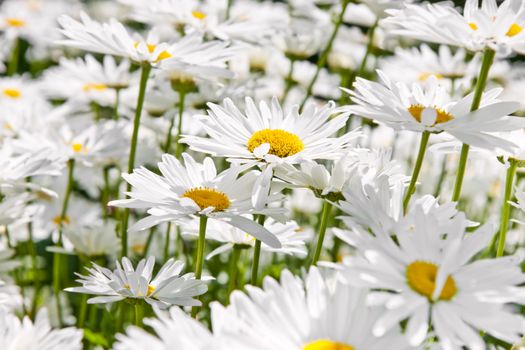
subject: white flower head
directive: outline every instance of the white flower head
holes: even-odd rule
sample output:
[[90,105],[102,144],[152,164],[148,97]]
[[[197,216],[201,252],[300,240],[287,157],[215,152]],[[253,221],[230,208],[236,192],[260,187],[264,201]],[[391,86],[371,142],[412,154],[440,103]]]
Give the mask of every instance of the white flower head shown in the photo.
[[87,301],[91,304],[98,303],[107,303],[119,301],[126,299],[140,299],[152,305],[165,308],[171,305],[192,306],[199,306],[201,302],[193,298],[203,294],[208,290],[206,284],[200,280],[195,279],[193,273],[181,274],[184,263],[170,259],[165,263],[157,274],[153,278],[153,270],[155,263],[155,258],[142,259],[135,269],[129,259],[124,256],[121,263],[116,261],[116,269],[112,271],[93,263],[93,268],[87,268],[88,276],[77,274],[81,279],[76,280],[84,286],[64,289],[65,291],[97,295]]

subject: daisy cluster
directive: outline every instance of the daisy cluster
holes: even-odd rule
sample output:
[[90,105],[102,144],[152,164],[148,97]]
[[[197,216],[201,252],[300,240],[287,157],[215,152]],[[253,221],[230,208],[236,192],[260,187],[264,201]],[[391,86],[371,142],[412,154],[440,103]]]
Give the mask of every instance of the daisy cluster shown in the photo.
[[168,350],[482,350],[525,349],[525,59],[525,0],[467,0],[460,3],[402,0],[0,0],[0,350]]

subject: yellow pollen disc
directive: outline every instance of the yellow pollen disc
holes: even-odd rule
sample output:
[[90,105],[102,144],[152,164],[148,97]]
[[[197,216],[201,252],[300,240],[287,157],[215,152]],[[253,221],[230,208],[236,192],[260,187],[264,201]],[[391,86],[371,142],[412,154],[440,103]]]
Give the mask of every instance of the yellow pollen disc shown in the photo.
[[4,129],[9,130],[13,130],[13,128],[11,124],[9,123],[5,123],[4,125]]
[[25,25],[25,21],[20,19],[14,18],[8,18],[4,20],[7,24],[8,25],[12,27],[21,27]]
[[475,23],[471,22],[468,24],[471,29],[475,31],[478,30],[478,27]]
[[271,154],[283,158],[299,153],[304,149],[304,145],[301,139],[295,134],[279,129],[264,129],[254,133],[248,141],[247,146],[248,150],[252,152],[261,145],[266,143],[270,144],[269,154]]
[[304,346],[302,350],[353,350],[355,349],[351,346],[343,343],[331,341],[330,340],[320,339],[322,340],[317,340],[308,344]]
[[433,76],[437,78],[438,79],[443,79],[444,77],[442,74],[429,72],[422,72],[418,77],[417,79],[420,81],[426,81],[429,77]]
[[94,90],[98,91],[102,91],[108,88],[107,85],[103,84],[92,83],[88,83],[83,86],[83,90],[86,91]]
[[208,16],[204,13],[199,11],[193,11],[192,14],[194,17],[200,20],[202,20],[206,18]]
[[21,92],[19,89],[13,88],[5,88],[7,89],[3,89],[3,94],[7,97],[14,99],[21,97]]
[[72,146],[73,151],[77,153],[82,151],[84,148],[84,146],[82,144],[78,143],[73,143]]
[[[407,266],[406,273],[407,281],[410,287],[416,292],[427,297],[430,301],[436,286],[435,282],[438,271],[438,266],[432,263],[421,261],[416,261]],[[451,300],[457,292],[456,284],[453,278],[449,275],[446,280],[438,299],[441,300]]]
[[215,207],[214,212],[222,211],[226,209],[230,206],[230,201],[226,194],[211,188],[199,187],[201,188],[194,188],[187,191],[181,196],[183,197],[190,198],[203,210],[210,207]]
[[162,51],[159,55],[155,61],[156,62],[172,57],[172,56],[169,52],[165,51]]
[[147,296],[149,296],[154,292],[156,288],[154,286],[150,285],[148,285],[147,294]]
[[519,25],[515,23],[513,23],[510,27],[505,36],[512,37],[516,35],[517,35],[522,32],[523,29],[524,28]]
[[68,225],[70,224],[70,220],[68,216],[64,216],[62,219],[60,215],[58,215],[52,219],[53,223],[57,224],[55,225],[60,225],[60,224],[64,225]]
[[[435,123],[434,124],[444,123],[454,119],[454,117],[445,111],[442,110],[438,108],[432,107],[433,108],[434,108],[437,114]],[[421,118],[423,110],[427,108],[421,105],[411,105],[408,109],[409,113],[419,122],[421,122]]]

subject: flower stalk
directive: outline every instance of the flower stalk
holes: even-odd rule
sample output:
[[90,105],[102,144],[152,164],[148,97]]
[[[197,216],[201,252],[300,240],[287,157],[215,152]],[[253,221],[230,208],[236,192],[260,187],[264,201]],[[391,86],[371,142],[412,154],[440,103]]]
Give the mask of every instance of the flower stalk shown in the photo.
[[500,230],[498,240],[498,245],[497,250],[496,257],[500,257],[503,256],[504,252],[508,227],[510,216],[510,202],[512,194],[512,190],[516,173],[517,167],[517,161],[511,158],[509,161],[509,166],[507,170],[506,176],[505,189],[504,200],[502,205],[501,214]]
[[328,222],[332,206],[326,199],[323,203],[322,211],[320,218],[319,231],[317,244],[311,264],[311,266],[317,265],[317,263],[320,257],[322,250]]
[[421,138],[417,157],[410,183],[404,198],[403,203],[403,210],[406,215],[407,210],[411,197],[415,191],[416,184],[418,179],[424,158],[430,135],[430,132],[424,131],[421,136]]

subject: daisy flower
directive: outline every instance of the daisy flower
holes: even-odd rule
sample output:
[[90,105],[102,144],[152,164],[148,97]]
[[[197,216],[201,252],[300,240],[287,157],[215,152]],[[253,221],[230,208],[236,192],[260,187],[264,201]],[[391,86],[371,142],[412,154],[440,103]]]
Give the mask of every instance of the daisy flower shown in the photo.
[[[135,169],[132,174],[123,174],[123,178],[132,185],[132,191],[128,193],[129,199],[111,201],[108,205],[121,207],[148,209],[149,216],[137,222],[130,228],[130,232],[143,230],[164,222],[176,221],[184,218],[207,217],[211,219],[221,220],[250,234],[274,248],[280,248],[281,244],[277,238],[265,228],[242,216],[246,214],[280,215],[283,211],[278,208],[268,208],[256,212],[251,204],[251,195],[254,184],[259,175],[253,171],[238,177],[247,167],[234,167],[218,174],[211,158],[206,158],[202,164],[198,163],[188,154],[183,153],[184,165],[174,157],[168,154],[164,154],[161,161],[158,165],[161,175],[156,174],[144,168]],[[271,196],[270,202],[279,200],[279,196]]]
[[224,99],[223,107],[209,102],[208,116],[198,119],[210,138],[195,136],[184,136],[181,142],[189,144],[191,149],[245,163],[249,162],[282,163],[297,164],[305,160],[328,159],[337,159],[359,134],[355,132],[351,132],[341,137],[334,137],[337,131],[345,125],[348,115],[335,108],[335,103],[331,102],[318,109],[314,105],[309,106],[300,114],[297,106],[285,114],[275,96],[269,104],[261,100],[259,108],[249,96],[245,101],[245,113],[241,112],[230,99]]
[[64,45],[92,52],[124,57],[136,62],[142,62],[157,63],[172,56],[173,47],[167,43],[159,43],[158,35],[151,31],[145,39],[138,34],[131,35],[121,23],[112,18],[108,23],[101,24],[91,19],[85,12],[80,13],[80,22],[66,15],[60,16],[58,21],[62,28],[61,32],[67,38],[58,42]]
[[418,345],[425,341],[430,323],[443,349],[460,349],[464,347],[475,350],[485,349],[485,343],[480,335],[482,331],[510,343],[515,342],[523,331],[524,318],[504,306],[508,303],[524,303],[525,291],[521,286],[525,281],[525,277],[520,268],[521,257],[513,256],[496,259],[481,259],[471,261],[475,255],[486,248],[493,236],[494,228],[490,225],[483,226],[470,235],[466,231],[468,222],[462,213],[446,219],[424,209],[422,204],[412,208],[412,216],[404,227],[398,228],[395,241],[388,235],[363,235],[361,240],[355,237],[354,245],[359,255],[347,260],[344,272],[348,282],[380,290],[387,309],[374,324],[373,333],[379,336],[398,326],[399,322],[407,319],[405,334],[412,345]]
[[497,0],[467,0],[462,13],[458,12],[450,3],[426,4],[407,4],[405,8],[388,10],[389,16],[381,24],[393,33],[425,41],[463,47],[473,51],[479,51],[489,48],[503,54],[508,54],[514,51],[521,53],[525,53],[525,33],[522,29],[525,25],[525,4],[520,0],[505,0],[498,7]]
[[[150,318],[144,319],[144,324],[153,329],[154,335],[151,334],[138,327],[131,326],[126,329],[126,334],[117,334],[117,340],[114,346],[114,350],[141,350],[145,348],[152,350],[176,349],[181,350],[194,350],[215,349],[221,340],[216,337],[204,326],[199,322],[189,316],[178,307],[173,307],[167,312],[155,308],[155,318]],[[219,326],[222,320],[217,317],[212,317],[212,323],[214,328]]]
[[402,350],[410,348],[398,329],[393,328],[378,337],[372,333],[372,327],[385,310],[381,307],[367,306],[367,291],[343,283],[332,276],[323,278],[317,268],[311,268],[304,282],[286,270],[282,271],[280,283],[269,277],[265,278],[262,289],[247,286],[248,295],[235,290],[230,299],[230,306],[221,312],[235,320],[234,325],[223,330],[230,349],[274,350],[303,350],[336,349],[343,350],[366,349],[374,350],[388,347]]
[[478,110],[471,112],[470,108],[474,94],[469,94],[458,101],[454,101],[445,87],[440,85],[435,77],[431,77],[425,86],[414,84],[410,86],[400,82],[392,82],[383,72],[378,71],[382,83],[374,82],[359,78],[354,85],[354,91],[343,89],[352,96],[352,100],[357,105],[346,107],[346,111],[383,123],[396,130],[409,130],[419,132],[439,133],[444,131],[466,144],[487,149],[501,148],[509,150],[516,146],[502,137],[498,137],[494,132],[509,132],[525,126],[525,119],[517,117],[507,116],[519,108],[519,103],[511,102],[499,102],[496,98],[501,93],[502,89],[494,89],[484,93],[481,106]]
[[82,349],[82,344],[83,332],[75,328],[71,327],[60,329],[52,329],[49,323],[47,309],[42,309],[37,315],[33,323],[27,315],[21,321],[16,315],[9,313],[5,308],[0,308],[0,334],[3,334],[0,338],[0,348],[5,349],[44,350],[61,350],[65,349],[78,350]]
[[[269,217],[263,225],[267,230],[276,236],[281,243],[282,248],[273,248],[264,243],[260,244],[263,252],[276,253],[305,257],[307,253],[305,242],[309,239],[309,234],[300,227],[295,221],[291,221],[284,223],[278,222]],[[219,242],[221,245],[207,255],[206,259],[210,259],[219,254],[232,250],[234,246],[239,246],[243,248],[248,248],[254,246],[255,242],[255,238],[250,233],[217,220],[212,220],[208,222],[206,238]],[[198,225],[192,225],[195,226],[188,229],[183,229],[182,233],[194,236],[198,235]]]
[[182,262],[169,259],[161,268],[154,278],[153,271],[155,263],[155,258],[142,259],[135,269],[129,259],[124,256],[121,263],[116,260],[116,270],[112,271],[93,263],[93,268],[86,268],[89,273],[88,277],[78,274],[80,278],[76,281],[82,284],[82,287],[74,287],[65,289],[65,291],[97,295],[87,301],[89,304],[117,302],[126,299],[136,299],[143,300],[149,304],[164,308],[171,305],[194,306],[202,304],[195,297],[203,294],[207,291],[207,287],[202,281],[195,279],[193,273],[180,274],[184,266]]

